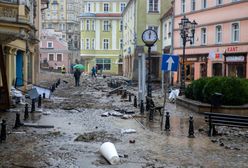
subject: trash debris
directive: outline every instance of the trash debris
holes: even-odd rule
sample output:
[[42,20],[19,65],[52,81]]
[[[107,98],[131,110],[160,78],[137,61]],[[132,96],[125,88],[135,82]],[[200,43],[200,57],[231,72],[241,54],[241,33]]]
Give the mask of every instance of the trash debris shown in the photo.
[[132,133],[136,133],[136,130],[134,129],[121,129],[121,134],[123,134],[127,133],[128,134]]
[[100,153],[108,160],[111,165],[119,163],[120,159],[118,154],[117,152],[114,144],[110,142],[106,142],[102,144],[100,148]]
[[50,112],[46,111],[48,112],[42,112],[43,115],[50,115],[52,113]]
[[106,112],[100,115],[103,117],[108,117],[110,115],[109,112]]
[[175,90],[171,90],[170,94],[169,92],[169,98],[168,96],[169,102],[170,102],[174,103],[176,99],[176,98],[179,94],[180,93],[179,89],[173,89]]
[[118,112],[111,112],[110,115],[118,117],[122,117],[124,115],[122,113]]
[[132,115],[124,115],[123,114],[122,119],[128,119],[132,118]]
[[135,143],[135,140],[129,140],[129,143]]

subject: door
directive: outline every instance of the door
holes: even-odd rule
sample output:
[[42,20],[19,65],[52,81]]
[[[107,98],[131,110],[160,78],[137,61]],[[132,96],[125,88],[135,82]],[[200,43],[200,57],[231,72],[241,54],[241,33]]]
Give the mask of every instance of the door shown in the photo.
[[20,50],[17,52],[16,59],[16,86],[23,86],[23,54]]
[[189,82],[193,80],[194,80],[194,63],[185,63],[185,68],[184,66],[185,70],[185,81]]

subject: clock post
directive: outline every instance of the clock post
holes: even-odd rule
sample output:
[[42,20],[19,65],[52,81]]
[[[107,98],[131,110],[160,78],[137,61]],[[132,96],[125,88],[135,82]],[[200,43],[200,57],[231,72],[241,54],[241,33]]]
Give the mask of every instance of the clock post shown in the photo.
[[153,114],[151,108],[152,95],[151,78],[151,48],[156,42],[158,38],[156,31],[155,31],[151,29],[146,29],[142,34],[142,39],[145,44],[148,48],[148,69],[147,84],[147,88],[146,105],[146,109],[147,111],[150,110],[150,114],[149,119],[152,120],[153,120]]

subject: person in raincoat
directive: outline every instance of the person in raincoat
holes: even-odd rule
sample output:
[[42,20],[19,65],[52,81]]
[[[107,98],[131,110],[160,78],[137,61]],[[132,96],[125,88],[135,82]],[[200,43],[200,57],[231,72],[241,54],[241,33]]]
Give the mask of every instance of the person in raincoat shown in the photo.
[[66,73],[66,69],[64,65],[63,65],[61,69],[61,73],[64,74]]
[[80,86],[80,81],[81,71],[78,69],[76,69],[74,73],[75,82],[75,86]]
[[96,68],[93,66],[91,70],[92,73],[91,74],[92,77],[96,78]]

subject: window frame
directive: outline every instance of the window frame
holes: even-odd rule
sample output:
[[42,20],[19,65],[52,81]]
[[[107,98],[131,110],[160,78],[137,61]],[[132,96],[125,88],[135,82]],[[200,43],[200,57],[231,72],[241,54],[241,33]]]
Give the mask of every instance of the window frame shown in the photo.
[[103,30],[104,32],[108,32],[109,30],[109,25],[110,25],[108,20],[103,20]]
[[223,37],[222,32],[222,26],[221,25],[217,25],[215,28],[216,35],[215,33],[216,40],[215,38],[216,42],[216,44],[221,44],[222,42],[222,35]]
[[160,11],[160,0],[149,0],[147,1],[148,13],[159,13]]
[[85,46],[86,44],[85,48],[86,50],[90,50],[90,40],[91,39],[87,38],[86,39]]
[[103,40],[103,50],[109,50],[110,45],[109,44],[109,39],[105,38]]
[[[53,53],[48,53],[48,59],[46,60],[50,61],[55,61],[55,54]],[[53,57],[53,58],[54,59],[50,60],[50,55],[54,56]]]
[[[108,13],[110,9],[110,4],[108,3],[103,3],[103,11],[104,13]],[[106,5],[106,6],[105,7],[105,5]]]
[[[207,28],[206,27],[202,27],[201,30],[201,45],[206,45],[207,43]],[[202,31],[205,30],[205,32]]]
[[[47,41],[47,48],[54,48],[53,45],[53,41]],[[51,44],[51,47],[48,45]]]
[[186,13],[186,0],[181,0],[181,12],[182,14]]
[[[63,53],[56,53],[56,61],[60,62],[64,61],[63,60]],[[61,55],[61,60],[59,61],[58,59],[58,55]]]
[[[240,41],[240,23],[239,22],[235,22],[231,24],[231,41],[232,43],[236,43]],[[234,28],[234,25],[237,25],[238,27],[238,29]],[[236,39],[235,37],[236,35]]]
[[195,11],[196,9],[196,0],[191,0],[191,11]]
[[207,2],[207,0],[202,0],[201,3],[202,1],[202,6],[201,4],[202,9],[206,9],[208,5]]

